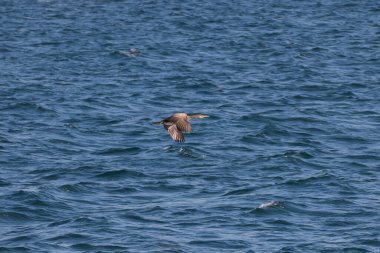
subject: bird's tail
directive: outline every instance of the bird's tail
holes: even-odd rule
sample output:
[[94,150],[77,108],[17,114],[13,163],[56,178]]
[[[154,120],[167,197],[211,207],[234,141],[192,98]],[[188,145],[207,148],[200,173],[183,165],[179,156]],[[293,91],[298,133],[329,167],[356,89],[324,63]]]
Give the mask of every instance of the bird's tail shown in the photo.
[[162,125],[162,121],[158,122],[152,122],[152,124],[158,125]]

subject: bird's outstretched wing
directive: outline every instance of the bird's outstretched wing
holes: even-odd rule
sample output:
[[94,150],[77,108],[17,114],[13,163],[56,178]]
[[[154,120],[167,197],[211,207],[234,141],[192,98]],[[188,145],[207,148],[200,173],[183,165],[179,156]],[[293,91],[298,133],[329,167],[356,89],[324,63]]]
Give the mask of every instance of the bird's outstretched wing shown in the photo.
[[177,127],[181,132],[190,133],[192,130],[191,124],[186,120],[184,119],[180,119],[175,122],[175,123],[177,126]]
[[183,143],[184,141],[184,136],[182,132],[178,129],[176,124],[174,124],[170,126],[165,126],[165,130],[166,128],[168,132],[174,141],[178,141],[179,143]]

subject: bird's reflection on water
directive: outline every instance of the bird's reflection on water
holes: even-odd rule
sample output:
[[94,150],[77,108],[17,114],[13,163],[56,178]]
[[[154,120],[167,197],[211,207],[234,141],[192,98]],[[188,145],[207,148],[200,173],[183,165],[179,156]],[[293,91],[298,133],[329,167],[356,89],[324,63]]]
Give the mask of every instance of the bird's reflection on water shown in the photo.
[[180,155],[187,157],[195,157],[197,156],[194,156],[192,150],[189,148],[183,147],[182,146],[179,150]]
[[177,145],[168,145],[163,148],[164,152],[175,153],[179,154],[180,156],[192,158],[198,158],[203,159],[207,158],[207,155],[201,150],[196,150],[193,148],[182,146],[182,144],[179,148]]

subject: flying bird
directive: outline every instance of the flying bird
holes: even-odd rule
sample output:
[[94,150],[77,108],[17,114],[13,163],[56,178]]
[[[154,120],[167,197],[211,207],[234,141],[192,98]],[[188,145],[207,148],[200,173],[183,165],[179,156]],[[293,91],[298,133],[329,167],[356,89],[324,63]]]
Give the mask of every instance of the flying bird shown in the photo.
[[178,141],[179,143],[183,143],[185,139],[183,133],[189,133],[193,130],[189,121],[192,119],[197,118],[206,118],[210,116],[203,114],[186,115],[188,114],[184,113],[176,113],[171,116],[159,122],[154,122],[154,124],[157,124],[165,126],[164,127],[168,132],[174,141]]

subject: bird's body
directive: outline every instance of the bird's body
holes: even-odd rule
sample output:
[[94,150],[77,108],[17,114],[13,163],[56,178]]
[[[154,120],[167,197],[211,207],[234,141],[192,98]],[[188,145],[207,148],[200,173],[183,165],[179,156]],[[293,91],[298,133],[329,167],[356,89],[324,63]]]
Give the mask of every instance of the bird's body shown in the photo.
[[184,141],[184,137],[183,133],[190,133],[192,130],[191,125],[189,121],[194,118],[205,118],[210,116],[204,114],[200,114],[188,115],[185,113],[177,113],[159,122],[155,122],[155,124],[163,125],[164,127],[168,132],[174,141],[178,141],[179,143],[183,143]]

